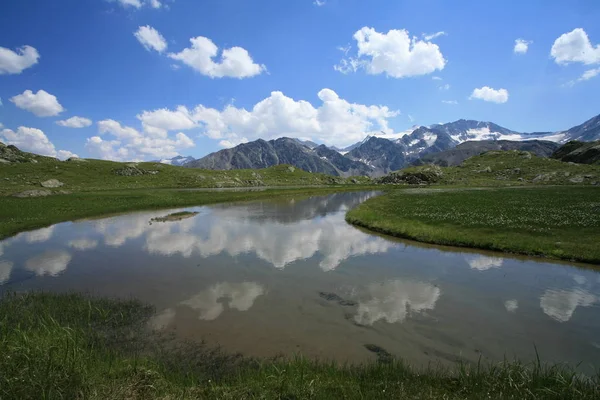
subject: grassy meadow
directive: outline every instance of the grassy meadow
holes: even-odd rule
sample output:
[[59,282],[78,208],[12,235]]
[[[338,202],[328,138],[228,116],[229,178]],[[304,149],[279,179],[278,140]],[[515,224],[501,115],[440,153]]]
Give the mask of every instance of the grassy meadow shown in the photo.
[[600,264],[600,187],[564,187],[461,189],[432,189],[428,188],[392,191],[385,195],[368,200],[347,214],[346,221],[378,232],[428,243],[476,248]]
[[150,307],[133,300],[98,299],[79,294],[28,293],[24,294],[4,294],[0,301],[0,399],[267,399],[380,399],[395,398],[442,399],[594,399],[600,396],[599,377],[583,377],[564,365],[545,366],[541,363],[525,364],[515,361],[483,365],[456,364],[453,368],[434,366],[420,370],[412,369],[395,358],[359,365],[340,365],[297,358],[288,359],[256,360],[224,353],[201,344],[181,343],[147,330],[147,322],[154,312]]

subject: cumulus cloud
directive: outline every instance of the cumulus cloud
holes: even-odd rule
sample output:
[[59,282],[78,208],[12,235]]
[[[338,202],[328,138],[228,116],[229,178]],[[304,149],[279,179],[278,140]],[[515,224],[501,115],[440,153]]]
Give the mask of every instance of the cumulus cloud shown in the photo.
[[247,50],[240,47],[233,47],[223,50],[219,61],[215,62],[214,58],[218,56],[219,48],[208,38],[200,36],[190,39],[191,47],[185,49],[178,53],[170,53],[168,56],[174,60],[178,60],[204,75],[214,78],[231,77],[241,79],[256,76],[266,71],[266,66],[255,63]]
[[207,136],[221,141],[225,144],[237,143],[260,138],[269,139],[285,136],[302,137],[315,141],[338,146],[345,146],[363,139],[367,133],[393,133],[388,124],[388,120],[399,115],[399,111],[391,110],[387,106],[355,104],[341,98],[333,90],[325,88],[318,92],[318,97],[322,103],[318,108],[304,100],[295,100],[278,91],[272,92],[270,96],[254,105],[252,109],[238,108],[228,104],[222,111],[200,105],[193,110],[192,118],[199,123]]
[[515,54],[523,54],[527,53],[529,45],[533,43],[532,41],[528,41],[520,38],[515,40],[515,44],[513,50]]
[[145,132],[156,137],[165,137],[169,131],[176,130],[184,130],[197,127],[197,123],[187,108],[183,106],[179,106],[173,111],[169,110],[165,108],[152,111],[144,111],[140,114],[136,116],[141,122]]
[[34,47],[28,46],[24,46],[14,51],[0,46],[0,75],[9,74],[18,74],[38,63],[40,55]]
[[389,323],[403,322],[410,313],[416,313],[423,312],[427,310],[433,310],[438,299],[441,293],[440,289],[432,284],[407,280],[395,280],[377,284],[373,284],[369,285],[368,289],[370,300],[359,302],[357,313],[354,318],[355,322],[361,325],[372,325],[379,320],[383,320]]
[[442,103],[450,105],[456,105],[459,103],[455,100],[442,100]]
[[18,48],[16,52],[7,48],[0,47],[0,75],[5,74],[19,74],[24,70],[38,63],[40,56],[38,52],[34,47],[28,46],[22,46],[24,47]]
[[167,49],[167,43],[164,37],[154,28],[148,25],[146,26],[140,26],[134,35],[143,46],[149,51],[154,50],[160,53]]
[[566,322],[570,320],[578,306],[585,307],[591,306],[598,301],[598,297],[590,293],[586,290],[578,288],[567,290],[547,289],[540,299],[540,305],[545,314],[559,322]]
[[451,84],[446,84],[439,86],[438,89],[441,90],[449,90],[451,86],[449,85]]
[[73,248],[81,251],[90,250],[96,248],[98,244],[98,240],[86,239],[75,239],[68,242],[68,245]]
[[36,275],[41,276],[45,275],[56,276],[58,275],[66,269],[72,258],[70,254],[65,251],[60,251],[50,250],[27,260],[25,264],[25,268],[36,273]]
[[438,45],[431,42],[427,39],[421,41],[415,37],[410,38],[408,30],[391,30],[386,33],[381,33],[370,27],[364,27],[358,31],[353,36],[357,43],[358,50],[356,56],[341,60],[334,68],[343,73],[355,72],[359,69],[364,69],[369,74],[385,74],[389,77],[400,78],[429,74],[437,70],[441,70],[445,67],[446,61],[443,56]]
[[587,65],[600,63],[600,45],[592,45],[586,32],[581,28],[577,28],[572,31],[563,34],[555,40],[551,49],[551,55],[557,64],[582,63]]
[[478,99],[489,102],[500,103],[504,103],[508,101],[509,94],[507,90],[502,88],[497,90],[487,86],[482,87],[474,89],[469,99]]
[[157,134],[157,131],[152,131],[152,134],[143,134],[134,128],[122,125],[118,122],[113,120],[102,120],[97,123],[100,134],[114,136],[113,140],[106,140],[99,136],[94,136],[87,139],[85,146],[88,151],[95,156],[104,159],[118,161],[138,161],[150,158],[171,158],[179,155],[179,150],[185,149],[195,146],[194,141],[182,132],[177,133],[174,137],[169,137],[167,131]]
[[56,125],[57,124],[64,127],[73,128],[82,128],[91,126],[92,122],[90,119],[82,117],[76,116],[75,116],[66,120],[62,120],[56,121]]
[[9,100],[12,102],[19,108],[29,111],[39,117],[44,117],[55,116],[64,111],[64,109],[55,96],[43,90],[39,90],[36,94],[29,90],[25,90],[22,94],[14,96]]
[[56,157],[63,159],[71,157],[75,157],[78,155],[65,150],[56,150],[55,146],[41,130],[34,128],[20,126],[16,132],[10,129],[4,129],[0,131],[0,136],[6,144],[16,145],[21,150],[47,156]]
[[493,268],[497,268],[501,267],[503,263],[503,259],[498,257],[476,256],[465,256],[467,262],[471,268],[476,270],[483,271]]

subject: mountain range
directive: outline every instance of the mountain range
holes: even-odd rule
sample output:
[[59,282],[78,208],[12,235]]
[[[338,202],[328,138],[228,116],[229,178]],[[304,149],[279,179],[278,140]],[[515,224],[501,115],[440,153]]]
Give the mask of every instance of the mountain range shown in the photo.
[[186,167],[220,170],[264,168],[280,164],[289,164],[310,172],[319,172],[344,177],[358,175],[380,176],[412,164],[435,163],[453,165],[460,162],[466,158],[489,150],[510,149],[531,151],[535,154],[548,157],[561,144],[573,140],[585,141],[600,140],[600,115],[566,131],[523,133],[510,130],[493,123],[462,119],[451,123],[415,127],[401,135],[391,135],[384,133],[380,135],[367,136],[364,140],[342,149],[322,145],[309,141],[286,137],[267,141],[261,139],[212,153],[200,159],[185,161],[180,164],[170,161],[174,165],[182,165]]

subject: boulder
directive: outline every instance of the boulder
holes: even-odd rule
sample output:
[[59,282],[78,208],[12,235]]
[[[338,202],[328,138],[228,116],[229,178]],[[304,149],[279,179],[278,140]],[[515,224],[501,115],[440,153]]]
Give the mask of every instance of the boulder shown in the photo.
[[56,179],[50,179],[40,183],[42,187],[49,188],[56,188],[61,187],[65,184]]

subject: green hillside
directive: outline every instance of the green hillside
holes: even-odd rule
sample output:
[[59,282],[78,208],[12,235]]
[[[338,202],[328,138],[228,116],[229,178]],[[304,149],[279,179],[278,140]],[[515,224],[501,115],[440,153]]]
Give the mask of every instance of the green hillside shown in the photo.
[[[115,189],[182,188],[212,188],[268,186],[294,186],[369,183],[370,179],[362,177],[348,178],[335,177],[324,174],[310,173],[288,165],[281,165],[259,170],[243,170],[215,171],[173,166],[153,162],[125,163],[88,159],[71,159],[64,161],[23,152],[14,147],[0,144],[0,195],[10,195],[32,190],[44,190],[56,193],[92,191]],[[40,184],[50,179],[56,179],[64,184],[58,188],[44,189]]]
[[569,163],[554,159],[537,157],[528,152],[512,150],[513,151],[491,151],[468,159],[458,166],[448,167],[441,167],[433,165],[427,165],[407,168],[390,174],[377,180],[378,183],[387,184],[425,184],[475,186],[513,186],[536,185],[600,185],[600,166]]

